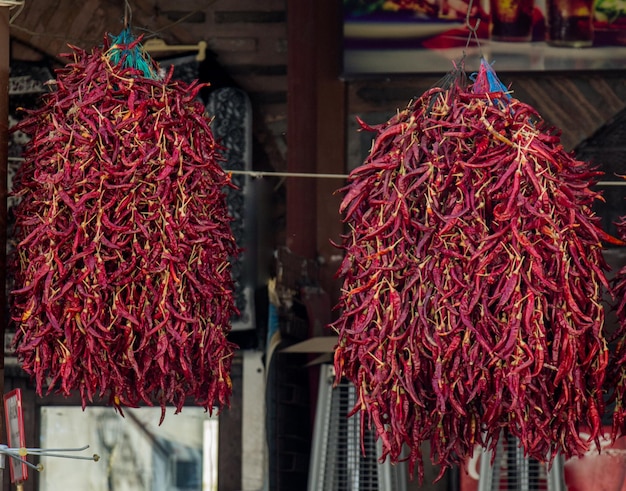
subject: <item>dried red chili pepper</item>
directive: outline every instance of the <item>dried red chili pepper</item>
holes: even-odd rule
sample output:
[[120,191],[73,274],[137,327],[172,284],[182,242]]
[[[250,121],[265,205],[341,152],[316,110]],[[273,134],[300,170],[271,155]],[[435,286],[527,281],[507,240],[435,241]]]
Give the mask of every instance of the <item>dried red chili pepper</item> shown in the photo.
[[128,63],[129,53],[143,53],[137,39],[117,44],[106,39],[103,47],[88,52],[74,47],[67,65],[57,71],[56,89],[43,98],[41,108],[30,113],[18,128],[32,137],[16,179],[14,193],[21,200],[15,210],[17,251],[13,265],[16,286],[11,294],[12,318],[16,324],[16,351],[23,368],[35,378],[38,392],[80,392],[84,406],[95,397],[106,397],[118,409],[143,403],[165,406],[172,403],[179,412],[189,397],[208,410],[227,404],[231,391],[229,372],[235,346],[227,338],[234,309],[229,259],[237,254],[223,191],[231,182],[220,166],[221,156],[202,103],[195,99],[202,85],[172,81],[171,72],[163,78],[150,76],[157,67],[147,57],[141,67]]
[[[478,445],[494,448],[503,430],[518,438],[528,456],[549,462],[559,451],[567,456],[584,454],[599,435],[598,417],[603,413],[607,347],[603,329],[602,290],[608,287],[601,241],[607,239],[590,207],[601,196],[591,189],[599,172],[562,150],[557,133],[543,122],[535,110],[512,97],[484,62],[472,84],[464,85],[461,70],[451,74],[452,84],[430,89],[387,122],[370,128],[362,122],[361,127],[377,132],[367,161],[351,173],[340,210],[349,229],[341,245],[346,253],[338,274],[344,282],[338,306],[339,316],[333,326],[340,338],[334,355],[337,377],[346,377],[355,384],[358,397],[354,411],[371,424],[382,443],[382,455],[395,462],[403,457],[403,445],[409,445],[409,464],[423,477],[420,447],[429,441],[432,462],[441,466],[441,476],[450,466],[464,463]],[[578,432],[583,427],[592,434],[588,440],[580,439]]]

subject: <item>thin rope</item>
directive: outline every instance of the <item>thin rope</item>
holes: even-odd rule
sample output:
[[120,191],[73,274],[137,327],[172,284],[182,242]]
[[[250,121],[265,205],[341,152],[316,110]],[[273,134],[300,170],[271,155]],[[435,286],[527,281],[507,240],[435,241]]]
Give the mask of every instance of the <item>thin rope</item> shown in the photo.
[[[223,169],[225,172],[235,175],[246,175],[257,178],[266,177],[288,177],[311,178],[321,178],[344,179],[348,178],[349,174],[318,173],[304,173],[292,172],[270,171],[239,170],[238,170]],[[23,162],[25,158],[19,157],[8,157],[8,161],[19,162]]]
[[288,177],[311,178],[345,179],[349,177],[349,174],[316,173],[304,173],[292,172],[270,171],[256,171],[234,170],[223,169],[228,173],[235,175],[248,175],[255,178],[268,177]]
[[[138,31],[142,31],[146,33],[143,39],[149,39],[158,36],[165,31],[170,29],[178,24],[183,22],[190,17],[199,13],[203,12],[204,10],[197,9],[186,14],[170,24],[167,25],[162,28],[155,30],[151,30],[146,28],[136,27],[135,29]],[[206,4],[204,8],[205,10],[218,1],[216,0],[212,0]]]
[[127,29],[132,23],[132,9],[128,0],[125,0],[124,11],[124,29]]
[[13,8],[18,7],[16,12],[11,15],[9,20],[9,24],[12,24],[16,18],[20,15],[25,5],[25,0],[0,0],[0,7],[9,7],[9,10]]
[[[238,170],[224,169],[225,172],[234,175],[246,175],[254,178],[271,177],[287,177],[302,178],[345,179],[349,177],[349,174],[319,173],[305,173],[293,172],[271,171]],[[599,181],[593,185],[604,187],[617,187],[626,186],[626,180],[621,181]],[[24,159],[20,157],[8,157],[8,161],[22,162]]]
[[[270,171],[238,170],[223,169],[226,172],[233,175],[246,175],[254,178],[271,177],[289,177],[300,178],[345,179],[349,177],[349,174],[319,173],[306,173],[292,172]],[[626,180],[621,181],[599,181],[593,185],[604,187],[619,187],[626,186]],[[20,157],[8,157],[8,161],[22,162],[24,159]]]
[[[11,23],[11,28],[15,29],[30,35],[40,37],[51,39],[61,39],[70,42],[96,45],[102,41],[99,40],[68,37],[67,35],[59,33],[37,32],[15,24]],[[152,30],[137,26],[133,30],[147,33],[144,38],[145,39],[158,36],[174,27],[194,15],[204,11],[201,9],[197,9],[186,14],[180,18],[156,30]],[[18,6],[23,6],[26,0],[0,0],[0,8],[5,3],[9,6],[13,7]],[[205,5],[205,9],[216,3],[217,0],[212,0]],[[17,16],[16,14],[13,18]]]
[[[254,178],[271,177],[288,177],[311,178],[320,178],[345,179],[349,177],[349,174],[314,173],[304,173],[272,171],[256,171],[232,170],[224,169],[226,173],[241,175],[247,175]],[[626,180],[622,181],[598,181],[594,186],[609,187],[613,186],[617,187],[626,186]]]

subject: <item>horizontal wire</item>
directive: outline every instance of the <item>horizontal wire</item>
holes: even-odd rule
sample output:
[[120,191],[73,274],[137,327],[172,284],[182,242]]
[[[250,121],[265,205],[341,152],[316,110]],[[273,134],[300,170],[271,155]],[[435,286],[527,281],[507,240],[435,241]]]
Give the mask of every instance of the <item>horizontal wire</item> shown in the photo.
[[[235,175],[247,175],[258,178],[271,176],[276,177],[291,177],[314,178],[329,178],[344,179],[350,176],[347,174],[317,173],[282,172],[280,171],[264,171],[242,170],[238,170],[222,169],[227,173]],[[20,157],[8,157],[8,161],[19,162],[25,161]]]
[[225,172],[235,175],[247,175],[258,178],[263,177],[289,177],[312,178],[328,178],[345,179],[349,177],[349,174],[316,173],[283,172],[279,171],[257,171],[235,170],[224,169]]
[[[309,178],[320,178],[345,179],[349,177],[349,174],[320,173],[292,172],[270,171],[238,170],[223,169],[226,172],[235,175],[247,175],[254,178],[269,177],[286,177]],[[599,181],[593,185],[595,186],[606,187],[621,187],[626,186],[626,180],[620,181]],[[8,157],[8,161],[23,161],[24,159],[20,157]]]

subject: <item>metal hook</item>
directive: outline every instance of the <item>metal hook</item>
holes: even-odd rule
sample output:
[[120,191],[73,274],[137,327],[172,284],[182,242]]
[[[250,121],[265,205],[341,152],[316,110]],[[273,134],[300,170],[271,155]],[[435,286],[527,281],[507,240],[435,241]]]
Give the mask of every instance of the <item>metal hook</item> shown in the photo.
[[471,11],[473,7],[473,0],[469,0],[466,13],[465,24],[470,30],[475,29],[478,27],[480,20],[479,18],[474,28],[471,27],[470,22]]
[[482,20],[478,17],[472,27],[471,22],[471,12],[473,8],[473,0],[469,0],[466,15],[465,21],[465,25],[469,31],[467,40],[466,45],[466,50],[468,48],[471,41],[472,37],[476,40],[476,44],[480,50],[480,43],[478,35],[478,29]]
[[481,20],[479,17],[476,21],[474,26],[471,26],[467,21],[466,26],[469,32],[468,37],[466,44],[466,49],[468,48],[472,37],[474,38],[478,47],[480,48],[480,41],[477,33]]

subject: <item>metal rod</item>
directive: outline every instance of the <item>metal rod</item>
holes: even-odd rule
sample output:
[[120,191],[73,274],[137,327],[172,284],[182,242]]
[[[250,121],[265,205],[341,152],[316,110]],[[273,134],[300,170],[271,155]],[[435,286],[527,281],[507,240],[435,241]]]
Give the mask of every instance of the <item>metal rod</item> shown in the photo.
[[[9,124],[9,99],[10,41],[10,8],[6,6],[8,2],[4,2],[0,8],[0,284],[4,285],[6,279],[6,268],[7,218],[7,184]],[[4,393],[4,349],[0,354],[0,393]],[[4,406],[0,404],[0,426],[4,431],[0,432],[6,435]],[[0,309],[6,312],[6,298],[4,286],[0,290]],[[0,324],[0,339],[4,339],[6,324],[3,315]],[[3,468],[0,468],[0,481],[4,480]]]
[[86,450],[90,445],[86,445],[82,447],[72,448],[40,449],[42,448],[27,448],[23,447],[19,448],[8,447],[0,444],[0,454],[6,455],[23,463],[39,471],[43,468],[41,464],[35,465],[22,458],[28,455],[33,455],[64,458],[82,460],[88,460],[98,462],[100,457],[97,453],[89,457],[85,456],[69,455],[61,452],[76,452]]
[[100,458],[98,454],[94,454],[94,455],[89,457],[85,456],[79,456],[63,454],[46,452],[44,453],[40,453],[36,454],[34,452],[33,455],[38,455],[48,457],[56,457],[69,459],[84,460],[95,461],[97,462]]
[[26,452],[30,454],[40,454],[48,452],[64,452],[83,451],[89,448],[89,445],[83,445],[85,446],[74,448],[51,448],[47,449],[37,448],[25,448]]
[[0,449],[0,452],[7,456],[20,462],[34,469],[34,470],[41,471],[42,467],[40,463],[36,465],[31,463],[21,457],[17,452],[6,449]]

